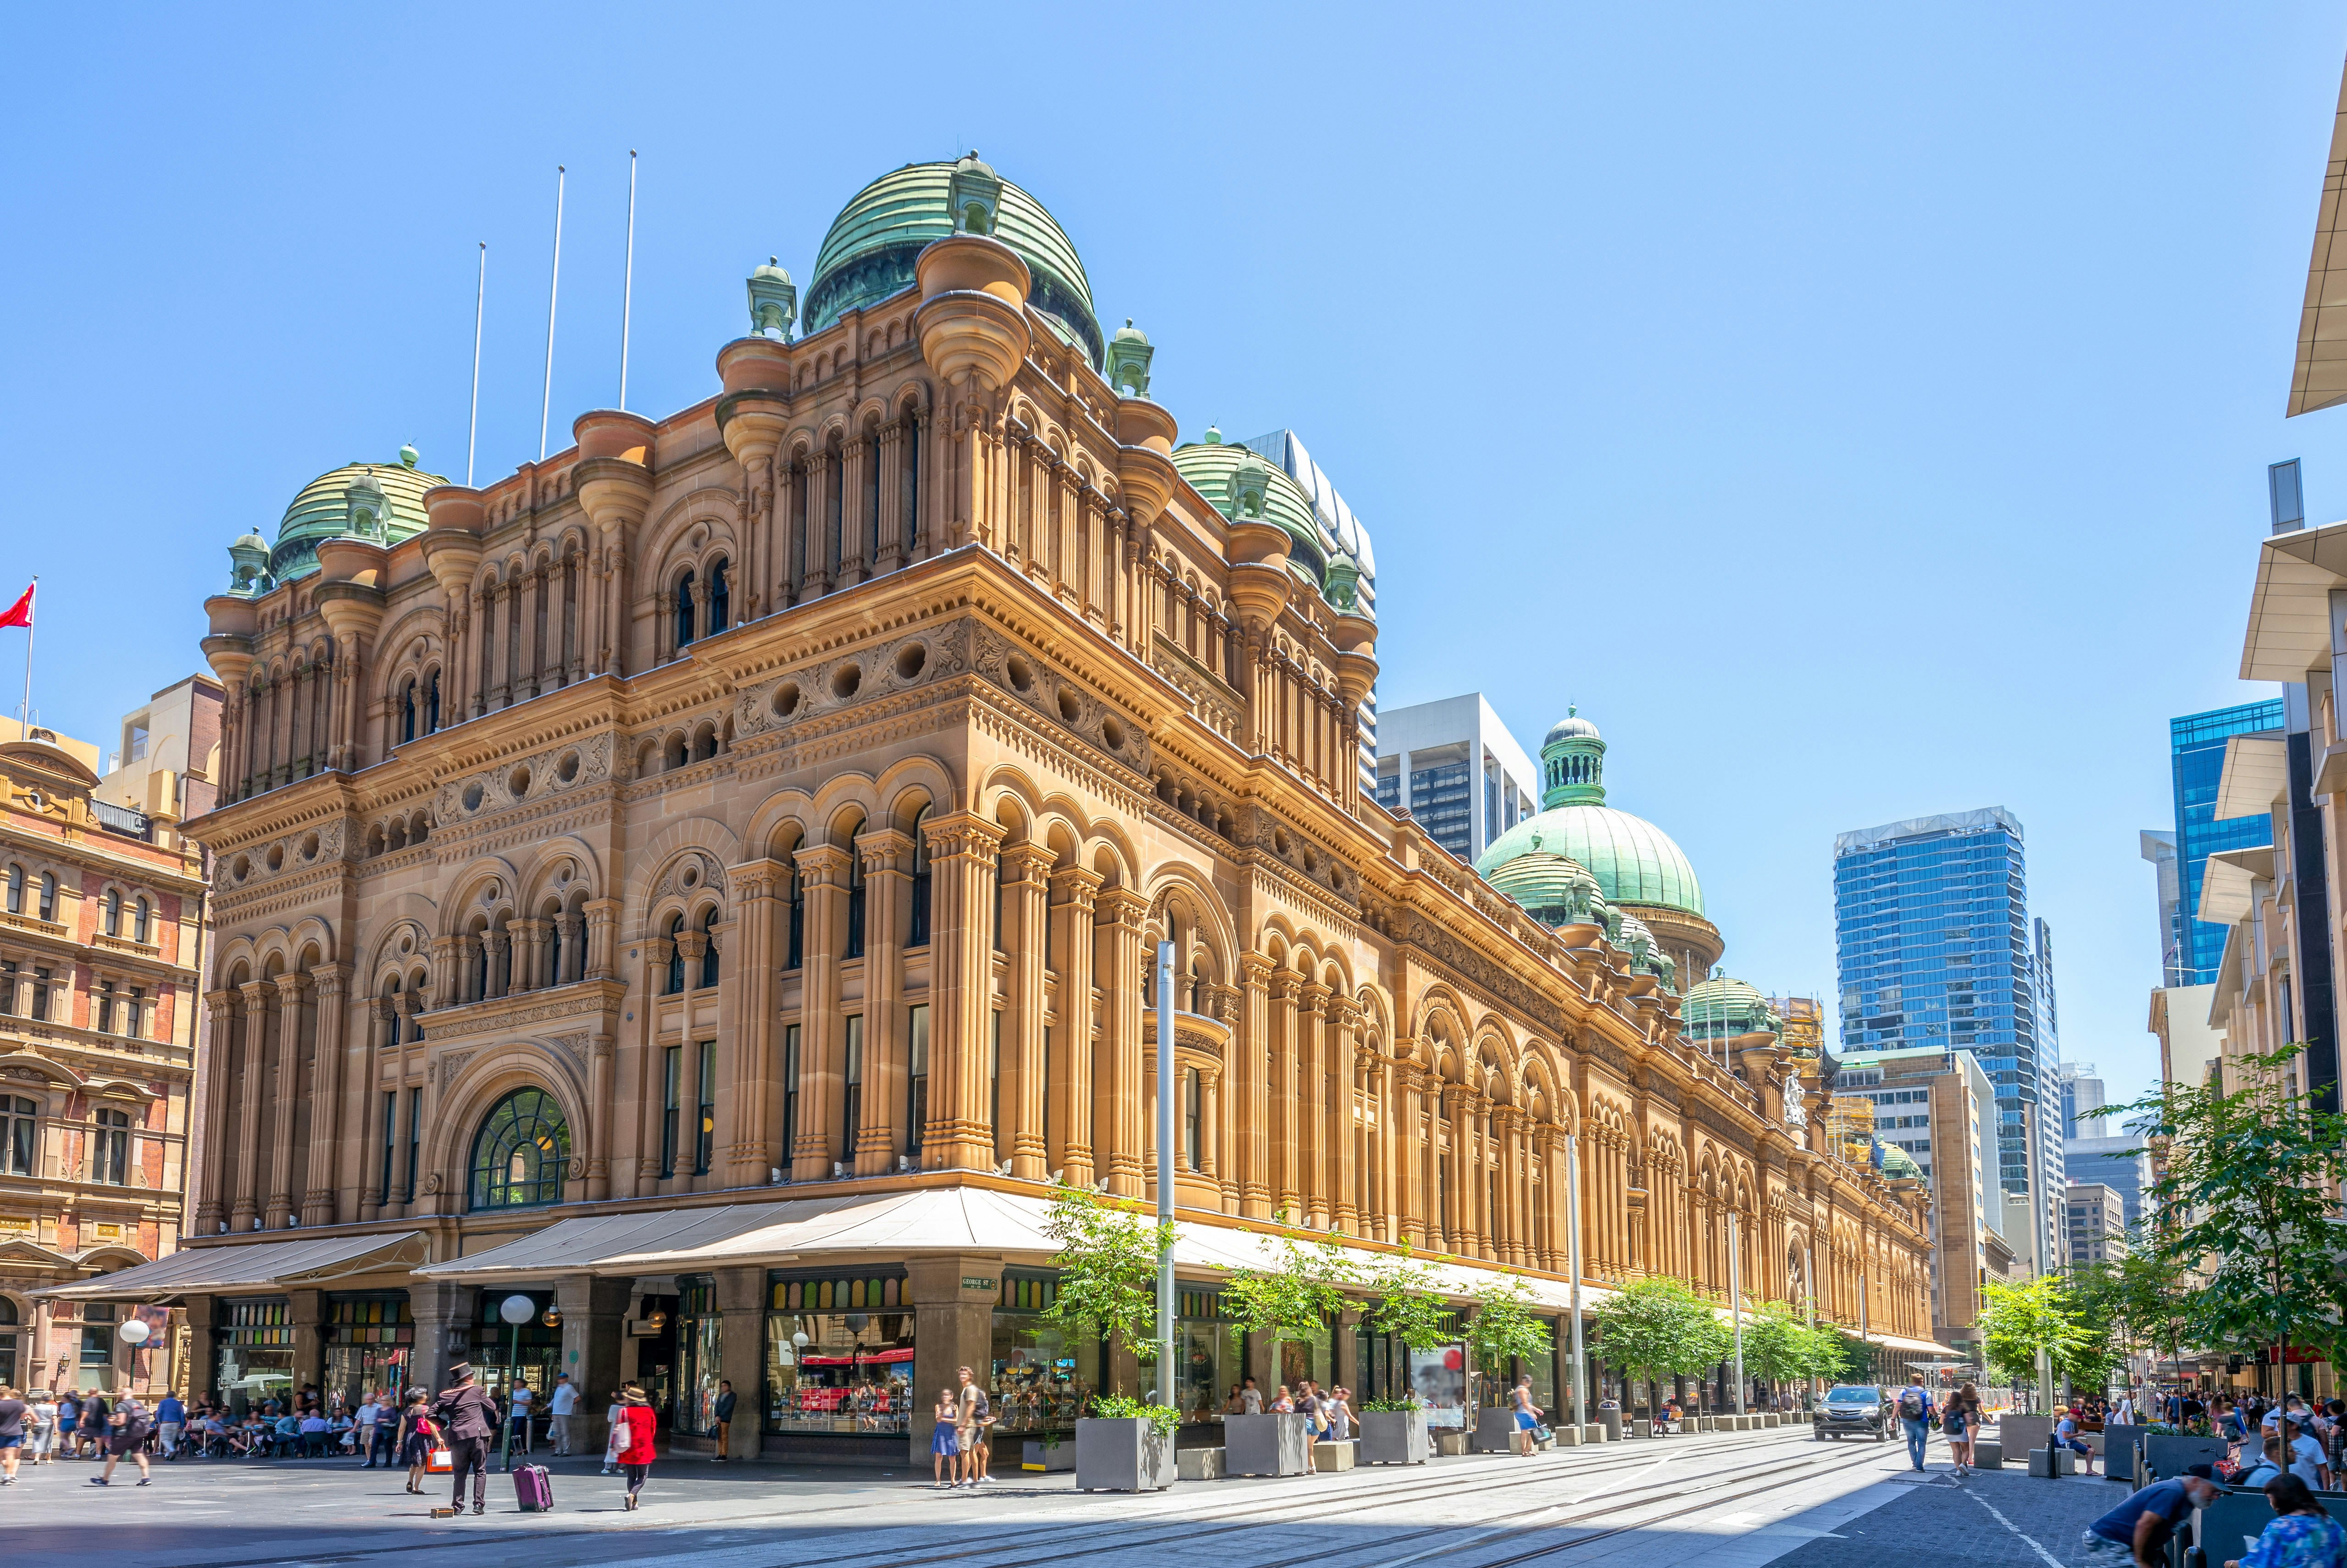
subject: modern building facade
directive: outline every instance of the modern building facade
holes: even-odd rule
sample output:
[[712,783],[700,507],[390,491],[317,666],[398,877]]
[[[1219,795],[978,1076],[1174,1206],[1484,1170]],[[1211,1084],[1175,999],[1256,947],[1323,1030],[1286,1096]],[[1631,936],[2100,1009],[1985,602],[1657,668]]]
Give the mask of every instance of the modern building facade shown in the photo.
[[[145,784],[94,771],[97,748],[38,728],[0,744],[0,1385],[56,1389],[129,1387],[147,1391],[170,1385],[183,1336],[169,1311],[128,1302],[49,1300],[36,1292],[167,1256],[183,1234],[191,1108],[204,1030],[198,994],[209,913],[202,850],[181,833],[178,809],[191,794],[176,782],[145,794]],[[217,727],[220,687],[206,678],[175,686],[178,734],[199,736]],[[124,1321],[143,1312],[151,1337],[137,1349],[119,1337]],[[128,788],[158,806],[151,814],[108,802]],[[198,772],[191,797],[202,804],[210,783]]]
[[2096,1139],[2107,1136],[2107,1118],[2100,1113],[2106,1102],[2106,1085],[2093,1064],[2065,1061],[2058,1066],[2061,1123],[2066,1140]]
[[2028,916],[2023,825],[2002,806],[1902,821],[1838,835],[1835,845],[1836,938],[1842,1052],[1948,1048],[1971,1050],[1998,1092],[1999,1176],[2007,1194],[2027,1194],[2040,1215],[2038,1256],[2058,1256],[2060,1144],[2058,1083],[2050,1016],[2051,933]]
[[2146,1212],[2146,1194],[2152,1180],[2147,1140],[2138,1134],[2106,1134],[2067,1140],[2065,1163],[2072,1185],[2091,1184],[2105,1186],[2120,1195],[2123,1224],[2131,1227],[2142,1222]]
[[2154,867],[2157,938],[2161,954],[2162,985],[2173,987],[2188,983],[2184,953],[2185,917],[2176,835],[2170,829],[2139,831],[2139,856]]
[[2010,1254],[2000,1229],[2006,1216],[1999,1166],[1996,1094],[1973,1053],[1939,1047],[1854,1053],[1841,1059],[1833,1085],[1837,1096],[1870,1103],[1874,1137],[1879,1143],[1914,1163],[1932,1194],[1934,1337],[1962,1350],[1977,1346],[1982,1281],[2004,1276]]
[[2065,1204],[2067,1258],[2072,1266],[2118,1262],[2127,1255],[2127,1223],[2122,1197],[2116,1190],[2103,1184],[2072,1182],[2065,1190]]
[[2176,974],[2166,980],[2168,985],[2198,985],[2212,981],[2223,953],[2225,928],[2198,917],[2208,858],[2212,853],[2263,847],[2274,842],[2267,816],[2219,817],[2216,799],[2229,740],[2238,735],[2281,736],[2285,720],[2283,702],[2268,699],[2175,718],[2170,721],[2171,777],[2175,818],[2173,833],[2180,902],[2171,943],[2178,956]]
[[[1732,1211],[1756,1295],[1818,1295],[1821,1316],[1930,1354],[1924,1194],[1821,1153],[1765,1038],[1725,1070],[1681,1040],[1676,997],[1584,868],[1573,919],[1538,920],[1363,790],[1358,713],[1376,673],[1376,625],[1321,548],[1312,497],[1246,446],[1179,440],[1174,415],[1148,397],[1153,346],[1133,327],[1102,334],[1076,249],[1039,201],[974,157],[891,170],[848,202],[823,242],[795,342],[796,283],[774,265],[749,279],[752,335],[723,345],[711,396],[672,414],[585,413],[570,447],[480,490],[431,481],[414,455],[322,477],[272,541],[241,538],[204,646],[230,694],[220,804],[198,825],[215,856],[220,938],[206,996],[222,1055],[190,1248],[172,1259],[51,1295],[183,1304],[198,1330],[199,1392],[285,1378],[432,1385],[461,1357],[495,1381],[647,1382],[679,1448],[708,1450],[717,1379],[743,1394],[732,1453],[903,1462],[922,1449],[912,1396],[980,1368],[1014,1437],[1064,1430],[1090,1390],[1140,1387],[1130,1348],[1056,1337],[1051,1180],[1145,1202],[1156,1189],[1155,1053],[1174,1051],[1184,1358],[1166,1389],[1192,1425],[1212,1427],[1230,1382],[1312,1372],[1377,1396],[1408,1385],[1408,1355],[1352,1331],[1317,1348],[1231,1342],[1218,1286],[1264,1249],[1276,1213],[1370,1255],[1409,1240],[1460,1297],[1506,1266],[1553,1323],[1566,1304],[1567,1137],[1577,1137],[1584,1285],[1664,1270],[1724,1294]],[[1170,944],[1174,1037],[1156,1033],[1153,952]],[[513,1294],[536,1309],[514,1349],[497,1310]],[[863,1381],[890,1391],[864,1419],[841,1403]],[[1553,1356],[1522,1368],[1553,1389]]]
[[1377,803],[1389,812],[1409,811],[1431,839],[1464,862],[1473,864],[1494,840],[1534,812],[1536,772],[1529,757],[1480,692],[1390,710],[1381,716],[1375,780]]

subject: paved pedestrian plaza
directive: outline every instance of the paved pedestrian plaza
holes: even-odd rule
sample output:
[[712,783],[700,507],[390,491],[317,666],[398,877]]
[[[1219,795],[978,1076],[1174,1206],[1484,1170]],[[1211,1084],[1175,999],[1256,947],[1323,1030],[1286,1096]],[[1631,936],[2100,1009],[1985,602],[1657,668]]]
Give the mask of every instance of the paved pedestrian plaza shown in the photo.
[[1130,1560],[1158,1568],[1260,1568],[1331,1561],[1359,1568],[1604,1563],[1610,1568],[1700,1563],[1706,1568],[1874,1568],[1900,1552],[1959,1544],[1963,1562],[2035,1568],[2072,1562],[2079,1530],[2124,1493],[2100,1478],[2046,1482],[2007,1470],[1957,1483],[1937,1449],[1925,1477],[1908,1470],[1901,1444],[1819,1443],[1801,1430],[1630,1442],[1531,1457],[1480,1456],[1331,1475],[1190,1483],[1148,1497],[1078,1493],[1069,1474],[1005,1476],[976,1491],[937,1491],[912,1472],[713,1464],[662,1458],[638,1513],[622,1512],[618,1481],[597,1476],[594,1460],[554,1462],[554,1513],[519,1514],[508,1477],[492,1474],[487,1517],[432,1520],[446,1482],[422,1498],[404,1492],[404,1472],[364,1471],[341,1461],[159,1463],[148,1489],[124,1470],[104,1493],[86,1484],[97,1467],[78,1462],[41,1467],[0,1494],[0,1520],[12,1565],[100,1559],[114,1568],[200,1568],[253,1563],[476,1563],[762,1568],[821,1560],[830,1568],[875,1568],[909,1563],[986,1568]]

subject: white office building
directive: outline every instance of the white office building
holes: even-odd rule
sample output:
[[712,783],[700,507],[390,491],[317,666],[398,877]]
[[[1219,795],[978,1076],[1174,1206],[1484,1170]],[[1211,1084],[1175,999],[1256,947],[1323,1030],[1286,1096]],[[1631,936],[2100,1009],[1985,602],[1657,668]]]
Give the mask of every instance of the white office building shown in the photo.
[[1389,811],[1407,809],[1435,842],[1471,866],[1504,831],[1538,812],[1539,774],[1531,759],[1480,692],[1389,711],[1378,721],[1376,799]]

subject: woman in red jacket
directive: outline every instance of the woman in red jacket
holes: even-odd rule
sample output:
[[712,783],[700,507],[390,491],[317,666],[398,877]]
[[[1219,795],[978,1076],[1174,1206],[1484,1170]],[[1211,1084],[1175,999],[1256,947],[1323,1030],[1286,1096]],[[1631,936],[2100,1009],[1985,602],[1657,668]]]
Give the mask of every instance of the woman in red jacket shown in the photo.
[[631,1512],[638,1507],[640,1493],[654,1455],[655,1416],[641,1388],[630,1383],[621,1390],[621,1424],[628,1436],[625,1447],[617,1456],[625,1480],[625,1507]]

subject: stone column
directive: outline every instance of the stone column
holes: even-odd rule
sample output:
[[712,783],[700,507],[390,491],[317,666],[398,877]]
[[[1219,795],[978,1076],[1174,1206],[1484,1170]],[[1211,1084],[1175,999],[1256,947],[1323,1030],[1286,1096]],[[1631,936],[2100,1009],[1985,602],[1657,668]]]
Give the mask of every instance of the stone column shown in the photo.
[[1240,1186],[1240,1213],[1250,1218],[1269,1218],[1272,1204],[1269,1132],[1270,1100],[1266,1059],[1272,1046],[1268,989],[1272,967],[1267,958],[1252,952],[1241,955],[1242,1002],[1235,1038],[1233,1087],[1236,1172]]
[[713,1273],[715,1302],[722,1317],[720,1357],[721,1377],[731,1382],[737,1400],[724,1455],[730,1460],[757,1460],[762,1457],[763,1340],[767,1297],[766,1271],[763,1266],[718,1268]]
[[302,1066],[310,1042],[306,975],[297,972],[276,976],[274,984],[279,994],[275,1048],[269,1087],[272,1108],[269,1173],[263,1225],[272,1229],[285,1226],[293,1216],[292,1134]]
[[781,909],[776,894],[790,875],[789,868],[772,859],[756,859],[733,867],[727,876],[738,913],[738,952],[734,966],[736,993],[741,999],[738,1028],[720,1039],[721,1079],[732,1087],[719,1112],[728,1186],[743,1187],[768,1184],[773,1169],[788,1164],[790,1154],[776,1146],[777,1131],[768,1121],[778,1071],[775,986],[779,959],[775,932]]
[[1286,1214],[1291,1223],[1300,1222],[1299,1146],[1296,1018],[1299,981],[1292,971],[1281,969],[1271,975],[1271,1015],[1269,1071],[1271,1078],[1271,1170],[1277,1211]]
[[1299,1135],[1296,1151],[1300,1174],[1297,1184],[1305,1225],[1316,1229],[1327,1229],[1332,1211],[1329,1090],[1330,1057],[1327,1045],[1331,992],[1327,987],[1307,979],[1299,989],[1299,1005],[1295,1022],[1297,1049],[1297,1071],[1303,1091],[1297,1115]]
[[997,1129],[996,1154],[1010,1162],[1014,1177],[1041,1181],[1048,1172],[1043,1126],[1044,1041],[1048,917],[1052,856],[1046,847],[1028,841],[1005,850],[1002,857],[1010,976],[1010,1005],[1002,1045],[1000,1100],[1006,1125]]
[[[630,1288],[629,1281],[576,1274],[560,1276],[554,1281],[556,1306],[561,1316],[562,1351],[559,1370],[569,1374],[579,1395],[571,1422],[572,1448],[579,1454],[596,1453],[607,1440],[606,1418],[610,1391],[620,1384],[619,1360],[623,1320]],[[419,1320],[418,1341],[423,1337]]]
[[[611,1195],[610,1168],[618,1156],[615,1135],[619,1122],[614,1099],[615,1037],[605,1029],[598,1029],[589,1039],[589,1095],[590,1122],[585,1135],[587,1194],[589,1201],[605,1201]],[[600,1020],[609,1023],[608,1011]]]
[[793,1169],[795,1181],[827,1180],[834,1163],[852,1159],[852,1151],[840,1146],[839,1123],[844,1103],[846,1069],[844,1030],[840,1021],[838,969],[845,941],[849,852],[835,845],[819,844],[799,849],[794,856],[802,876],[805,903],[803,956],[802,1105]]
[[884,828],[859,835],[856,851],[862,857],[866,892],[864,983],[865,1094],[855,1169],[861,1174],[882,1173],[893,1168],[897,1154],[910,1148],[911,1130],[901,1125],[908,1111],[909,1046],[903,994],[903,944],[908,927],[911,836],[898,829]]
[[235,993],[224,989],[205,995],[210,1024],[203,1105],[205,1164],[190,1177],[195,1189],[195,1235],[216,1235],[227,1222],[236,1200],[235,1153],[228,1138],[230,1098],[241,1088],[231,1070],[241,1046]]
[[878,522],[879,543],[875,570],[883,574],[906,565],[902,486],[899,477],[902,473],[904,421],[893,419],[880,426],[878,453],[880,504]]
[[1059,910],[1060,1015],[1051,1047],[1050,1079],[1057,1103],[1058,1145],[1046,1149],[1046,1171],[1061,1171],[1071,1185],[1089,1185],[1096,1179],[1093,1152],[1092,1070],[1094,1056],[1093,1033],[1096,896],[1102,883],[1099,874],[1080,867],[1069,867],[1051,877],[1053,900]]
[[1104,890],[1096,899],[1103,1028],[1094,1060],[1093,1112],[1097,1164],[1105,1170],[1111,1194],[1139,1198],[1143,1193],[1142,1116],[1145,1090],[1142,1081],[1141,993],[1143,927],[1148,909],[1146,900],[1125,887]]
[[302,1208],[302,1224],[306,1226],[333,1225],[336,1221],[335,1160],[345,1141],[342,1134],[344,1000],[343,987],[350,971],[348,966],[328,965],[312,971],[316,989],[315,1050],[307,1154],[306,1189]]
[[1364,1235],[1359,1198],[1357,1105],[1362,1098],[1372,1061],[1358,1045],[1360,1010],[1349,999],[1338,998],[1335,1009],[1336,1025],[1333,1059],[1337,1065],[1338,1092],[1331,1131],[1336,1154],[1336,1186],[1332,1209],[1333,1225],[1351,1235]]
[[989,1169],[993,1135],[989,1112],[992,931],[996,862],[1003,834],[999,825],[966,812],[924,823],[929,847],[933,891],[931,981],[929,1122],[923,1133],[922,1165],[930,1170]]

